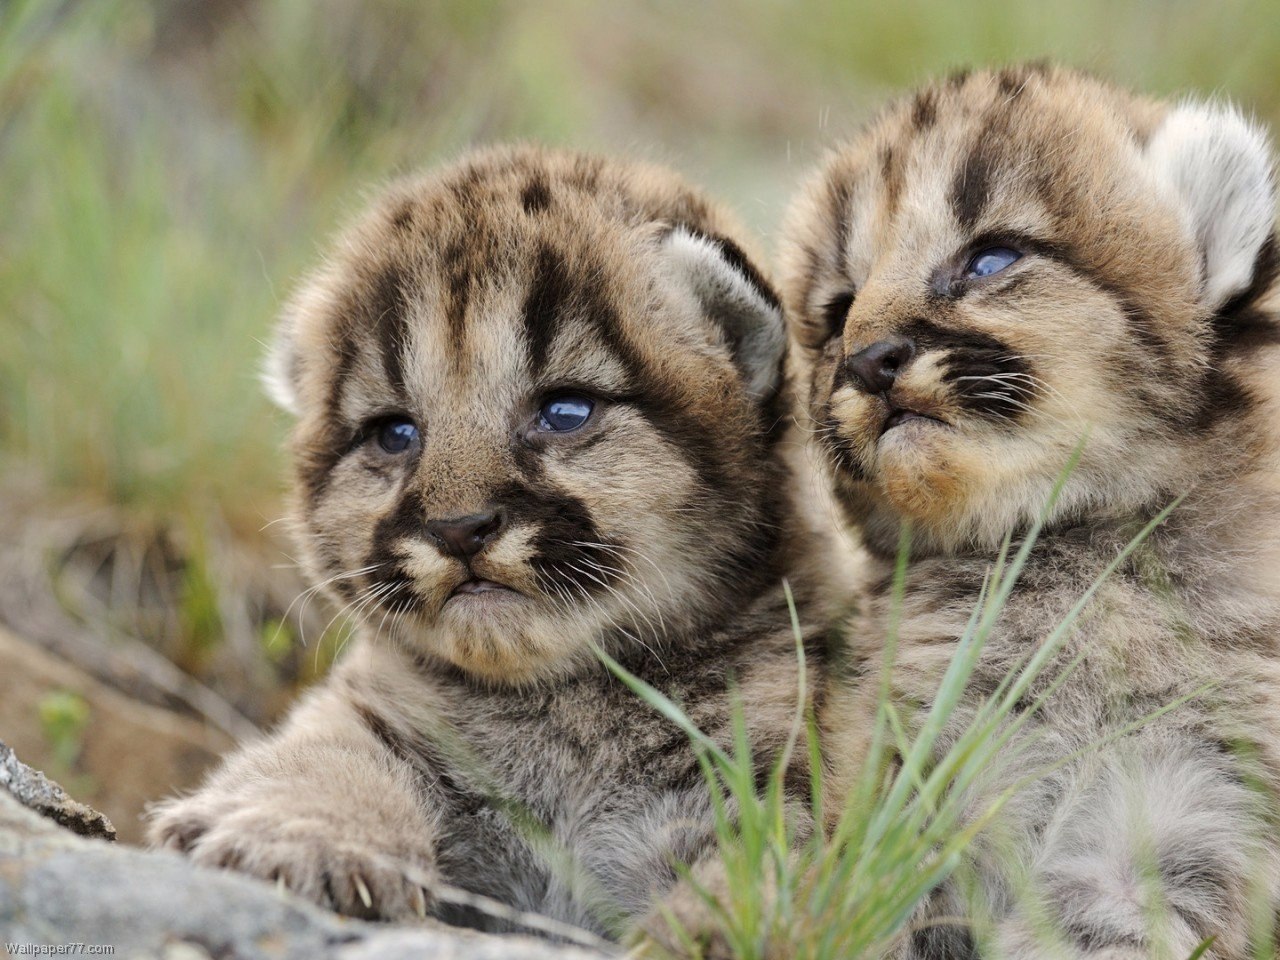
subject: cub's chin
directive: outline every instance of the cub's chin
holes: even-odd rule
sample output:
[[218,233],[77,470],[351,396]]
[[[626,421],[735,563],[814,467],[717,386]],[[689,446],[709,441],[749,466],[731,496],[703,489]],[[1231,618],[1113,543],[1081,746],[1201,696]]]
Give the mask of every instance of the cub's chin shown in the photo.
[[568,672],[590,654],[589,640],[598,625],[581,622],[581,618],[548,609],[544,600],[531,598],[512,589],[480,583],[476,588],[465,587],[452,593],[431,625],[403,624],[397,632],[400,641],[488,683],[520,685]]
[[873,485],[885,503],[895,512],[916,524],[929,527],[945,525],[947,519],[961,509],[971,489],[979,465],[952,427],[936,419],[923,416],[905,416],[891,419],[875,445]]

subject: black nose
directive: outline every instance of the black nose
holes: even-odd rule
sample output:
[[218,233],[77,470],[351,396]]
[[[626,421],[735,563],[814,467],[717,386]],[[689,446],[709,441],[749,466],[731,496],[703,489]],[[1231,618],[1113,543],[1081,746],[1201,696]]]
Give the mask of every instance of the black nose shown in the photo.
[[893,337],[879,341],[846,359],[846,367],[864,391],[870,393],[882,393],[891,389],[901,372],[915,356],[916,349],[913,341],[904,337]]
[[428,521],[425,526],[427,532],[441,552],[465,561],[480,552],[486,544],[495,538],[506,525],[506,512],[500,509],[493,511],[461,517]]

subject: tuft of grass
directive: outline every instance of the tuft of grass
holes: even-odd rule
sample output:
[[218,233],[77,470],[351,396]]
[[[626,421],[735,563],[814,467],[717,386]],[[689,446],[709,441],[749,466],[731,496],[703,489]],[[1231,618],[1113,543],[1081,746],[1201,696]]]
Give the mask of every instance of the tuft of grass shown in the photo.
[[[713,919],[714,931],[682,929],[670,914],[676,939],[695,957],[708,938],[728,944],[733,957],[760,960],[780,954],[810,960],[879,956],[908,934],[913,915],[933,891],[953,877],[963,884],[966,854],[1015,795],[1058,767],[1131,733],[1201,692],[1176,700],[1097,743],[1028,774],[975,810],[973,788],[1076,667],[1079,657],[1063,666],[1027,710],[1016,706],[1056,659],[1090,600],[1105,581],[1176,507],[1176,502],[1154,518],[1104,570],[1040,646],[971,712],[965,695],[968,682],[1079,453],[1077,449],[1040,518],[1014,551],[1008,541],[990,572],[929,709],[910,723],[890,697],[889,677],[896,655],[896,630],[886,639],[877,712],[868,755],[834,828],[797,843],[794,801],[787,798],[782,785],[799,736],[804,735],[812,779],[809,816],[823,824],[822,767],[818,738],[802,686],[793,734],[763,789],[758,788],[740,709],[731,748],[704,736],[675,703],[600,651],[604,663],[645,702],[683,730],[698,753],[712,797],[719,854],[728,877],[723,890],[713,893],[685,872]],[[900,610],[910,549],[910,529],[904,527],[893,580],[894,608]],[[936,749],[939,733],[960,716],[967,717],[962,734],[940,756]],[[971,917],[945,918],[983,936],[986,905],[977,899]],[[804,655],[794,603],[790,604],[802,677]]]

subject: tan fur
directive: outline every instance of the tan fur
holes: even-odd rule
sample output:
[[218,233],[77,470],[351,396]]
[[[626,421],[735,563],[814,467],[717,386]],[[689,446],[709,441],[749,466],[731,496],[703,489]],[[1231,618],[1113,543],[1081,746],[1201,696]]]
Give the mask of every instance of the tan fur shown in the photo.
[[[975,914],[956,883],[937,890],[897,952],[907,957],[1186,957],[1204,938],[1216,937],[1207,957],[1251,957],[1255,901],[1271,912],[1280,904],[1280,848],[1275,835],[1276,790],[1280,780],[1280,502],[1276,497],[1277,302],[1273,183],[1264,138],[1228,107],[1156,104],[1067,70],[1034,67],[956,76],[895,105],[829,159],[795,204],[786,234],[785,292],[804,371],[802,386],[845,518],[871,552],[866,599],[849,628],[853,673],[823,715],[837,794],[858,774],[877,705],[874,678],[891,622],[891,570],[900,524],[912,521],[912,550],[892,681],[893,695],[911,718],[930,703],[1004,538],[1020,542],[1082,437],[1083,449],[938,750],[946,749],[982,700],[1032,653],[1146,521],[1181,495],[1185,501],[1098,592],[1056,661],[1026,698],[1027,709],[1078,655],[1080,662],[972,795],[973,814],[1031,770],[1053,768],[1007,806],[969,864],[995,929],[975,932],[930,918]],[[1194,700],[1109,746],[1053,767],[1182,695]],[[1004,247],[1021,256],[987,277],[969,275],[978,254]],[[924,415],[892,426],[904,410]]]
[[[711,806],[695,755],[680,730],[642,703],[596,660],[600,648],[677,701],[710,737],[731,744],[734,687],[750,707],[749,728],[762,770],[778,756],[797,704],[797,660],[782,580],[792,577],[816,669],[824,610],[814,536],[790,502],[781,372],[785,339],[780,304],[733,240],[741,232],[725,214],[666,170],[525,146],[480,152],[436,173],[396,183],[344,234],[286,311],[267,371],[272,395],[299,416],[293,439],[296,529],[308,574],[356,620],[358,636],[329,680],[305,699],[278,733],[232,757],[199,793],[161,808],[152,837],[199,860],[283,880],[302,894],[356,915],[403,918],[424,907],[447,919],[501,930],[504,922],[422,897],[422,875],[608,935],[642,919],[675,882],[674,862],[714,864]],[[470,557],[452,553],[432,523],[488,515],[499,530]],[[555,432],[545,425],[547,398],[568,395],[593,398],[591,417],[577,429]],[[387,424],[418,432],[403,450],[387,446]],[[460,591],[483,580],[508,590]]]

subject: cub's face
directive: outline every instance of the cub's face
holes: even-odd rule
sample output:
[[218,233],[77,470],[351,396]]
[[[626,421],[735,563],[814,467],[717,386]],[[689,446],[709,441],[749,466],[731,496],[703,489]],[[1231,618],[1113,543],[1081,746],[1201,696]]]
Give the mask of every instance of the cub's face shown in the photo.
[[993,543],[1040,513],[1071,454],[1084,439],[1083,455],[1059,501],[1060,514],[1125,512],[1178,492],[1195,470],[1187,454],[1205,434],[1233,427],[1250,402],[1227,362],[1241,345],[1236,327],[1267,257],[1274,212],[1266,147],[1259,134],[1227,108],[1148,104],[1071,73],[1029,68],[962,77],[926,90],[886,115],[832,158],[792,212],[787,237],[787,294],[806,369],[811,414],[847,514],[881,547],[893,544],[900,519],[913,520],[919,541],[939,548]]
[[286,312],[268,379],[279,400],[296,411],[297,520],[308,570],[345,608],[379,634],[491,681],[522,682],[571,669],[595,643],[652,647],[718,611],[769,570],[775,532],[777,470],[768,435],[785,339],[777,300],[731,242],[713,208],[668,173],[525,148],[481,154],[440,174],[394,187],[346,236]]

